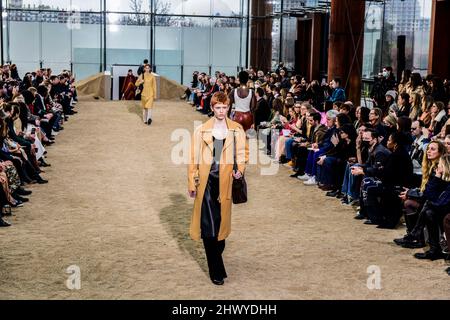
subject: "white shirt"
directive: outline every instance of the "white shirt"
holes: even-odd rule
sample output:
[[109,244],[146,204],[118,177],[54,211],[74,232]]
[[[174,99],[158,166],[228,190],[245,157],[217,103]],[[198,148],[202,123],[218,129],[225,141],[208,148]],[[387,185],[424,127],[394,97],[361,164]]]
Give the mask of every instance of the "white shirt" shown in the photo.
[[247,97],[245,98],[240,98],[237,93],[237,89],[235,89],[234,92],[234,98],[235,104],[234,102],[235,110],[235,111],[240,112],[250,112],[250,107],[252,96],[252,90],[249,90],[249,93]]

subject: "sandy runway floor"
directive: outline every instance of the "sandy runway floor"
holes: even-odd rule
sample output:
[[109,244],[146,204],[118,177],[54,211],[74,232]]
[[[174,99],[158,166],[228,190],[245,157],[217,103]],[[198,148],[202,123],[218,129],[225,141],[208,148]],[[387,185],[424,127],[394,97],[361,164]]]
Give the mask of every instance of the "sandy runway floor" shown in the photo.
[[[443,260],[432,262],[415,260],[411,254],[421,251],[399,248],[391,240],[404,234],[404,227],[397,230],[380,230],[353,219],[354,211],[341,205],[338,200],[326,198],[318,188],[304,186],[298,179],[289,178],[289,169],[281,167],[276,175],[262,175],[258,165],[251,165],[247,172],[250,199],[248,203],[233,207],[233,232],[227,240],[224,257],[229,277],[223,287],[212,286],[206,272],[206,262],[201,244],[188,239],[188,227],[193,201],[187,197],[186,166],[172,163],[171,155],[177,142],[171,140],[173,131],[182,134],[193,130],[194,122],[207,120],[182,101],[157,101],[154,113],[154,122],[150,128],[141,122],[138,105],[133,102],[107,102],[84,100],[78,104],[79,113],[70,119],[54,145],[48,148],[48,162],[52,164],[43,175],[51,181],[46,185],[34,185],[29,187],[33,192],[30,203],[14,211],[13,227],[0,229],[0,299],[404,299],[450,299],[450,280],[444,271],[447,266]],[[65,270],[72,265],[79,266],[81,274],[81,290],[69,290],[65,284],[69,276]],[[381,273],[381,290],[370,290],[367,286],[369,266],[377,266]]]

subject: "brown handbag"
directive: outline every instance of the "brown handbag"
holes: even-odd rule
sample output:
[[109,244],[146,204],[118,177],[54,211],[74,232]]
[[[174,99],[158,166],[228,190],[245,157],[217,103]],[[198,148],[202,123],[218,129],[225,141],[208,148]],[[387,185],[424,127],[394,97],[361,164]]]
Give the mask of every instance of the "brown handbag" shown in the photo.
[[[232,189],[232,200],[233,204],[237,204],[246,203],[247,201],[247,186],[246,181],[244,175],[242,175],[242,177],[238,179],[233,178]],[[234,148],[234,159],[233,172],[237,172],[238,168],[236,158],[236,143],[235,132],[233,132]]]

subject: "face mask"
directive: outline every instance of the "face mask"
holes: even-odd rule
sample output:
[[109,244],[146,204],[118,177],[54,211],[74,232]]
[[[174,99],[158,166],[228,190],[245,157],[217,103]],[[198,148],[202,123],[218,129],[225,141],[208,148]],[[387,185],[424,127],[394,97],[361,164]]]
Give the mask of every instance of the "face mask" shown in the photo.
[[387,78],[388,76],[389,78],[389,72],[388,71],[384,71],[383,73],[383,77]]

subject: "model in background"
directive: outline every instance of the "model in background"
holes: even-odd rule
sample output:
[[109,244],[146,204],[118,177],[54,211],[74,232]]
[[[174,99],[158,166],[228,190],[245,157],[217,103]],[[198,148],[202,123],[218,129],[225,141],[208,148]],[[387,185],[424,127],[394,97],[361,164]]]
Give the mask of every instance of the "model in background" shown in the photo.
[[143,109],[143,120],[145,124],[151,125],[152,121],[152,113],[154,98],[156,95],[156,80],[151,71],[151,67],[148,63],[144,67],[144,73],[139,76],[136,82],[136,88],[142,85],[141,98],[141,105]]

